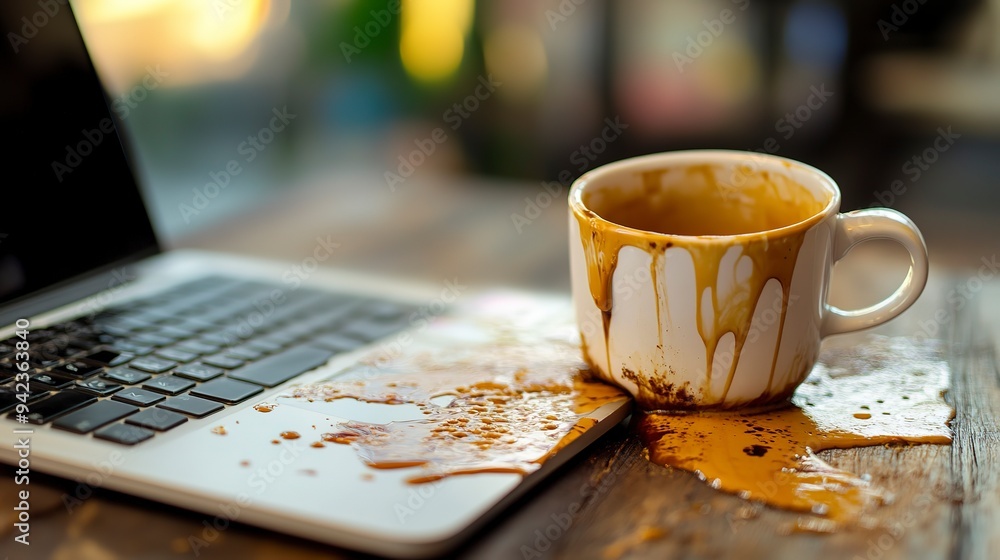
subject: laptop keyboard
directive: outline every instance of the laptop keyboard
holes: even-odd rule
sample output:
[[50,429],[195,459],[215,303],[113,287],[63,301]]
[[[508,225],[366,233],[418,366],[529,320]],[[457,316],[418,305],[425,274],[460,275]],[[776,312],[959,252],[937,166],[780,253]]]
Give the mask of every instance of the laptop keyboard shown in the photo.
[[[206,418],[325,363],[336,354],[352,350],[404,329],[412,307],[394,302],[308,289],[286,290],[277,285],[220,277],[206,277],[97,313],[29,332],[30,375],[27,422],[132,446],[194,419]],[[0,342],[0,414],[16,406],[14,352],[16,337]]]

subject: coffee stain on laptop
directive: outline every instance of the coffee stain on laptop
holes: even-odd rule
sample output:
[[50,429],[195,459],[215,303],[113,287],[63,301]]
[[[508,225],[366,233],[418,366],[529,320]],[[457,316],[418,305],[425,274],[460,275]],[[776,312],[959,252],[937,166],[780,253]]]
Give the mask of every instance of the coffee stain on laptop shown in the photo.
[[818,451],[900,443],[923,444],[950,444],[953,436],[949,424],[955,411],[943,398],[949,385],[949,368],[940,357],[915,340],[878,337],[866,345],[827,351],[808,379],[795,391],[791,406],[759,412],[643,413],[637,423],[651,462],[692,472],[712,487],[757,502],[805,514],[796,523],[794,530],[828,533],[859,521],[863,515],[887,501],[890,492],[873,484],[865,476],[833,467],[816,456]]
[[379,469],[415,468],[406,480],[411,483],[426,483],[449,476],[477,473],[513,473],[525,475],[535,471],[550,457],[596,424],[598,420],[584,416],[604,405],[628,399],[626,392],[590,378],[591,374],[580,356],[578,342],[571,338],[545,337],[528,342],[515,335],[508,338],[501,336],[497,341],[437,355],[426,354],[398,359],[389,366],[363,368],[355,373],[361,378],[295,387],[287,397],[317,402],[351,399],[367,403],[416,405],[422,414],[420,419],[379,424],[355,421],[342,422],[320,436],[323,442],[350,445],[368,466]]

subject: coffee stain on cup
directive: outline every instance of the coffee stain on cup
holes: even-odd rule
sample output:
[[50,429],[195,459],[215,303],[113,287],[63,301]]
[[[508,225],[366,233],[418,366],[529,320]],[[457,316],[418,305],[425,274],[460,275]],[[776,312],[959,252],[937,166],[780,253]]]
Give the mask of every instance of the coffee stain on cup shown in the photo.
[[[738,174],[742,185],[721,184],[717,177],[722,167],[707,164],[685,167],[683,185],[662,185],[666,168],[640,173],[641,196],[603,193],[598,197],[585,190],[581,199],[585,207],[573,212],[580,229],[591,297],[601,313],[606,354],[604,364],[591,364],[613,381],[610,332],[613,309],[612,284],[621,249],[632,246],[651,256],[650,271],[657,307],[658,334],[661,346],[664,327],[661,309],[669,309],[669,302],[661,301],[660,280],[667,251],[687,251],[695,268],[696,328],[705,346],[706,362],[703,402],[725,403],[759,301],[768,281],[775,278],[783,289],[777,339],[765,393],[751,404],[762,404],[787,398],[795,386],[772,389],[789,299],[792,277],[806,233],[821,219],[826,200],[819,200],[808,190],[788,177],[764,172]],[[661,394],[648,380],[653,372],[637,372],[637,403],[647,409],[698,407],[692,399],[675,399],[676,393]],[[728,333],[734,334],[734,353],[721,394],[711,395],[714,360],[720,341]],[[730,290],[719,290],[721,264],[734,249],[739,251]]]

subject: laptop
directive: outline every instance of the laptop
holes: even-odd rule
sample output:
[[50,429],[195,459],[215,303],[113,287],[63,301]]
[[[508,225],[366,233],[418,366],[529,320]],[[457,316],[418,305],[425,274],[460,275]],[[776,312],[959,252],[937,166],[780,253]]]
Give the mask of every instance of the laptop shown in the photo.
[[[412,405],[292,398],[296,387],[406,373],[402,367],[380,367],[380,351],[398,365],[415,356],[468,355],[470,345],[490,346],[490,329],[512,325],[522,332],[575,334],[569,298],[506,292],[449,296],[440,288],[324,268],[304,277],[287,275],[291,265],[222,254],[160,250],[113,117],[69,5],[21,0],[0,4],[0,19],[7,41],[2,54],[3,101],[0,105],[5,131],[17,131],[5,155],[4,217],[0,229],[0,432],[0,462],[198,511],[216,528],[240,522],[365,552],[398,557],[421,557],[449,552],[509,504],[629,414],[628,398],[614,399],[584,414],[576,438],[563,441],[527,474],[496,468],[473,474],[437,477],[433,483],[413,483],[420,466],[374,470],[355,444],[323,444],[310,430],[363,425],[381,427],[415,419]],[[466,360],[466,368],[489,363],[486,353]]]

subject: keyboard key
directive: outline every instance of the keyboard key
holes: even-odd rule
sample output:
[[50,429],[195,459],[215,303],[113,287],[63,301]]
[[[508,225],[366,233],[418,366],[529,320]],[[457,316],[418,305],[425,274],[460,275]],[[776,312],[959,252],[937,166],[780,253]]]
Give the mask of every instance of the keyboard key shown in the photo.
[[138,356],[144,356],[151,353],[156,349],[153,346],[143,345],[124,340],[118,340],[113,343],[113,349],[123,352],[126,352]]
[[171,360],[178,363],[189,362],[197,358],[198,354],[182,350],[175,347],[170,348],[164,348],[156,352],[154,356],[168,360]]
[[310,345],[330,350],[338,353],[353,350],[366,344],[367,343],[346,336],[334,333],[328,333],[312,338],[309,342]]
[[158,408],[162,408],[185,414],[196,418],[200,418],[224,409],[223,405],[212,401],[189,395],[182,395],[169,398],[164,402],[157,405]]
[[153,332],[144,332],[130,337],[130,342],[141,345],[152,346],[166,346],[174,343],[176,339],[160,335]]
[[254,349],[264,354],[274,353],[284,347],[281,345],[261,338],[259,339],[251,340],[244,344],[245,347]]
[[141,383],[151,378],[150,374],[132,369],[126,366],[120,366],[107,371],[103,376],[106,379],[128,385],[132,385]]
[[166,398],[164,395],[143,389],[139,388],[127,388],[113,395],[112,400],[118,401],[143,407],[158,403]]
[[176,349],[201,355],[217,353],[220,350],[221,346],[214,344],[210,344],[199,340],[183,341],[174,346]]
[[401,330],[407,326],[404,322],[394,321],[390,322],[386,322],[363,320],[349,322],[342,331],[349,336],[356,337],[368,342],[382,338],[388,335]]
[[112,350],[101,350],[83,357],[83,360],[102,366],[114,367],[125,363],[134,358],[133,354]]
[[240,369],[231,372],[229,377],[269,387],[276,386],[300,374],[310,370],[325,363],[332,357],[333,353],[327,350],[306,346],[299,346],[267,357]]
[[66,340],[58,340],[39,347],[36,351],[42,360],[49,361],[66,359],[86,351],[86,349],[70,345]]
[[125,445],[134,445],[150,438],[154,435],[154,432],[140,427],[126,424],[114,424],[95,433],[93,437]]
[[250,361],[256,360],[262,357],[263,353],[247,346],[248,345],[242,345],[228,349],[225,354],[228,356],[243,360]]
[[176,362],[152,356],[147,356],[132,360],[129,364],[130,367],[152,373],[162,373],[178,365]]
[[90,393],[99,396],[107,396],[122,389],[123,386],[117,383],[95,378],[95,379],[76,381],[76,388],[82,391]]
[[95,330],[100,333],[116,338],[125,338],[132,334],[132,330],[113,324],[99,324],[95,326]]
[[[38,401],[31,405],[27,418],[29,423],[38,425],[46,423],[56,418],[97,400],[94,396],[74,390],[67,390]],[[17,414],[11,413],[9,418],[15,418]]]
[[232,335],[221,332],[208,332],[201,336],[198,340],[204,343],[218,346],[220,347],[229,346],[237,342],[238,338]]
[[29,358],[29,363],[33,369],[42,369],[53,366],[61,362],[63,359],[51,353],[42,351],[38,353],[32,353]]
[[180,414],[156,407],[152,407],[141,411],[126,418],[125,423],[158,431],[166,431],[186,422],[188,418]]
[[374,301],[365,305],[362,310],[371,316],[384,320],[399,319],[412,309],[408,306],[398,303],[383,301]]
[[299,338],[298,336],[279,331],[265,335],[258,340],[263,340],[283,347],[287,346]]
[[186,328],[182,320],[178,320],[174,323],[161,325],[155,332],[158,335],[174,339],[175,341],[187,339],[194,337],[197,333],[205,328],[201,327],[193,329]]
[[61,417],[53,423],[53,427],[80,434],[85,434],[107,424],[121,419],[138,411],[137,407],[111,400],[104,400],[90,405]]
[[75,361],[63,364],[53,369],[53,372],[73,377],[79,379],[86,379],[96,374],[102,370],[101,367],[92,365],[82,361]]
[[[0,413],[6,412],[8,409],[12,408],[17,404],[22,402],[18,397],[18,392],[15,392],[13,385],[6,387],[0,387]],[[29,386],[29,394],[26,402],[30,402],[49,395],[48,391]]]
[[235,404],[263,391],[263,388],[258,385],[232,379],[224,378],[205,383],[194,389],[190,393],[194,395],[229,404]]
[[224,354],[217,354],[203,357],[201,361],[210,365],[227,369],[234,369],[240,367],[245,364],[244,360]]
[[224,370],[220,368],[203,364],[199,362],[196,362],[180,366],[173,371],[173,374],[179,376],[191,379],[197,381],[207,381],[223,374]]
[[195,382],[172,375],[168,375],[155,378],[145,383],[142,387],[148,389],[169,395],[175,395],[184,391],[195,385]]
[[31,376],[31,383],[37,385],[40,390],[48,391],[65,387],[71,384],[75,381],[74,377],[69,376],[53,372],[43,372]]

